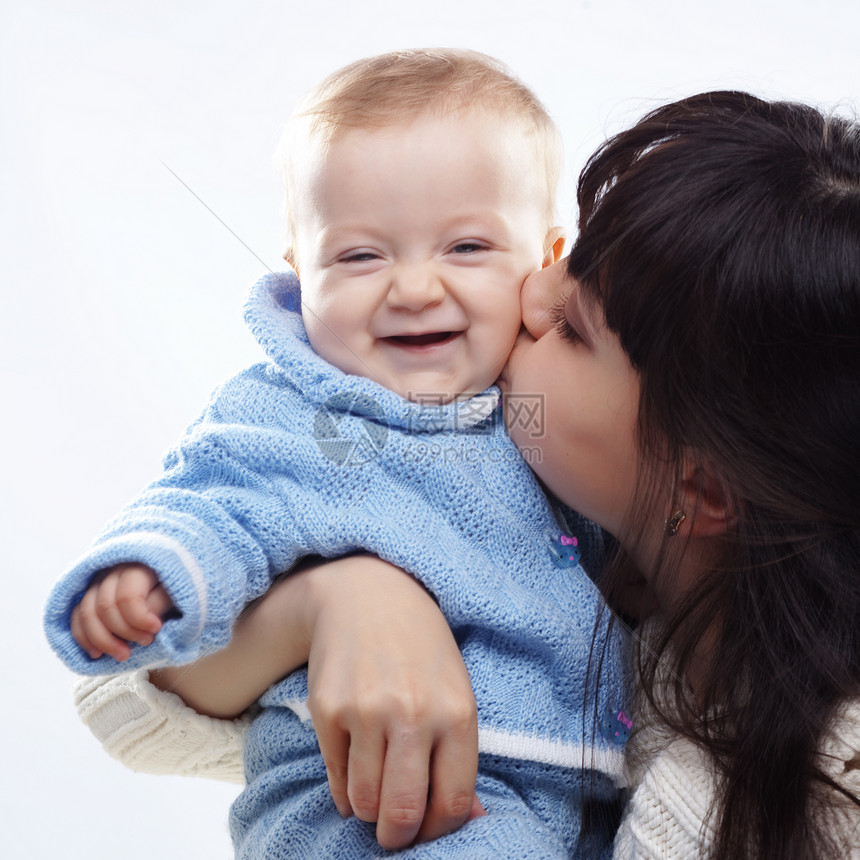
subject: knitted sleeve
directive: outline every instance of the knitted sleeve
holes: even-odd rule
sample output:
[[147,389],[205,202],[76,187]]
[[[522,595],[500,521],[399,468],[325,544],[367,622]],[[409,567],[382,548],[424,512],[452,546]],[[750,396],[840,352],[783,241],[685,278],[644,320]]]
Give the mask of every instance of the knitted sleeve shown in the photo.
[[[819,756],[819,762],[822,769],[847,791],[860,799],[860,699],[853,699],[845,702],[838,708],[831,725],[823,740]],[[832,791],[829,796],[831,818],[830,823],[830,832],[834,840],[834,850],[838,852],[838,856],[856,860],[860,860],[860,810],[851,800]]]
[[653,757],[634,790],[615,840],[613,856],[617,860],[683,860],[703,856],[704,847],[712,842],[714,835],[707,819],[714,793],[714,779],[712,771],[698,748],[686,739],[677,739]]
[[190,708],[175,694],[162,691],[149,682],[147,672],[142,670],[130,674],[79,679],[74,688],[74,701],[80,718],[111,756],[134,771],[155,774],[170,774],[204,777],[244,784],[242,754],[243,739],[252,718],[245,716],[232,721],[217,719],[202,715]]
[[[706,753],[687,739],[672,736],[655,724],[646,722],[642,730],[631,737],[628,749],[628,763],[634,790],[615,840],[613,856],[618,860],[671,860],[694,857],[706,857],[715,838],[714,821],[710,814],[714,798],[716,779],[715,770]],[[822,741],[819,759],[822,769],[838,783],[856,796],[860,796],[860,700],[849,700],[841,705]],[[838,856],[860,860],[860,814],[856,805],[832,790],[826,796],[829,830]]]
[[[205,413],[165,459],[163,474],[109,524],[88,553],[58,581],[47,601],[44,626],[51,646],[72,670],[89,675],[112,674],[161,665],[180,665],[226,645],[241,608],[268,589],[273,577],[290,568],[296,559],[306,554],[303,517],[306,510],[297,463],[307,462],[309,441],[294,440],[289,414],[276,423],[271,416],[274,409],[289,410],[282,385],[265,365],[256,365],[233,379],[216,392]],[[94,661],[79,647],[70,632],[70,614],[96,574],[121,563],[141,563],[154,569],[178,610],[177,617],[167,620],[152,646],[132,648],[131,658],[123,664],[106,655]]]
[[[644,696],[637,696],[633,705],[635,728],[625,749],[626,767],[632,793],[615,839],[613,857],[617,860],[675,860],[706,856],[705,848],[715,837],[708,818],[714,796],[716,774],[706,755],[691,741],[674,735],[660,720]],[[660,632],[658,622],[651,620],[638,630],[638,647],[649,649]],[[661,674],[655,693],[662,697],[665,679]]]

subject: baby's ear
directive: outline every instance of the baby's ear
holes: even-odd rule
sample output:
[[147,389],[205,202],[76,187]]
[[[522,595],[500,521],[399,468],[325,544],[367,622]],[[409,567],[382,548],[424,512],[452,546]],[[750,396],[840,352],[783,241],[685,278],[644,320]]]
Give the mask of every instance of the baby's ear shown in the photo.
[[556,262],[561,258],[564,247],[565,240],[563,228],[557,226],[550,229],[547,234],[544,242],[545,254],[542,263],[542,268],[546,268]]
[[295,272],[297,276],[299,275],[298,264],[296,256],[292,247],[288,247],[283,253],[283,257],[286,261],[292,268]]

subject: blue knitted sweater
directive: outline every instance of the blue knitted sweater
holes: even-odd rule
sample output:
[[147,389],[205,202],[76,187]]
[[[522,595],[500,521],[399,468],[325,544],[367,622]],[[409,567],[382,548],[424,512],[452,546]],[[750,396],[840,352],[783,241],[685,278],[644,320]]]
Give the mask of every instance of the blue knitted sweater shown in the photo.
[[[621,773],[621,745],[601,718],[625,707],[626,642],[600,622],[594,654],[602,653],[599,687],[594,681],[597,658],[588,669],[600,597],[577,559],[596,571],[602,560],[602,538],[595,526],[569,512],[554,511],[504,429],[495,387],[468,401],[426,408],[405,400],[368,379],[344,374],[315,355],[304,332],[294,275],[266,275],[251,289],[245,318],[269,358],[233,378],[215,392],[203,414],[166,458],[162,475],[110,523],[89,552],[56,585],[48,601],[45,624],[52,647],[73,670],[89,674],[115,673],[138,667],[184,663],[226,643],[240,610],[303,556],[334,557],[365,549],[415,574],[436,597],[463,651],[478,705],[482,766],[488,779],[525,796],[543,781],[552,784],[545,799],[527,797],[545,827],[576,831],[582,802],[612,802]],[[273,808],[284,804],[283,792],[271,794],[272,782],[307,781],[307,773],[291,776],[283,770],[291,743],[314,744],[306,710],[306,675],[300,671],[272,689],[263,700],[265,710],[250,734],[245,757],[250,786],[234,811],[233,831],[241,857],[281,856],[270,835],[280,827],[302,832],[288,803],[274,819]],[[70,612],[98,571],[130,560],[154,567],[179,611],[148,647],[133,647],[130,660],[120,665],[107,656],[93,661],[73,640],[69,627]],[[282,856],[328,856],[316,842],[315,810],[307,827],[310,848],[293,845]],[[558,857],[582,847],[577,832],[567,832]],[[314,779],[326,785],[320,758]]]

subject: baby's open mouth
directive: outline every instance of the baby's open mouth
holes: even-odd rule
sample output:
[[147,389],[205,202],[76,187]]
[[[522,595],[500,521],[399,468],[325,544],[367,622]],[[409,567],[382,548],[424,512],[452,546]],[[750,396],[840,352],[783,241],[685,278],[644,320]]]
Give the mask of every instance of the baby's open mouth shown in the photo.
[[393,336],[387,339],[406,346],[421,346],[442,343],[456,336],[459,332],[444,331],[446,332],[433,332],[421,334]]

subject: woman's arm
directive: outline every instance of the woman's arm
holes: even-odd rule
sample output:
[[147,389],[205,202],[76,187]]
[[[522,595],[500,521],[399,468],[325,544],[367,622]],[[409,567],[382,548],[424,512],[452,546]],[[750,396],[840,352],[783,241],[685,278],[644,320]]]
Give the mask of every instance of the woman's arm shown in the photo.
[[151,679],[162,689],[178,693],[188,705],[210,716],[231,717],[242,712],[276,681],[308,661],[309,706],[326,766],[333,797],[341,813],[377,823],[377,837],[382,847],[397,848],[452,831],[481,810],[474,793],[477,765],[477,716],[470,680],[450,628],[432,598],[414,578],[375,557],[358,555],[307,567],[288,575],[243,614],[227,647],[188,666],[154,671]]
[[[270,686],[307,662],[310,650],[312,623],[309,586],[322,571],[323,567],[305,566],[274,583],[268,593],[247,607],[235,625],[230,642],[226,647],[184,666],[167,667],[149,672],[150,681],[159,689],[179,695],[186,704],[201,714],[223,719],[234,719],[249,708]],[[332,562],[335,576],[340,569],[338,562]]]

